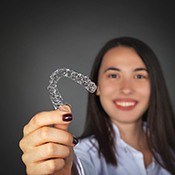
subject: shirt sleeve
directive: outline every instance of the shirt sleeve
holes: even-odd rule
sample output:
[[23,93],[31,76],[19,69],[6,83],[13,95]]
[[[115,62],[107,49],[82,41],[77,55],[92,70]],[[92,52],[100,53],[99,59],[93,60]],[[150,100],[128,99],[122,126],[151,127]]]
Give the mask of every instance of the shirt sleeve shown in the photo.
[[77,148],[74,153],[74,164],[75,164],[78,171],[78,175],[92,175],[90,174],[97,175],[95,174],[94,173],[94,168],[95,168],[91,162],[89,158],[89,156],[88,156],[82,152],[77,150]]
[[90,144],[90,143],[85,141],[80,143],[74,147],[74,164],[75,164],[78,171],[79,175],[98,175],[98,168],[99,160],[97,156],[96,151],[94,151]]

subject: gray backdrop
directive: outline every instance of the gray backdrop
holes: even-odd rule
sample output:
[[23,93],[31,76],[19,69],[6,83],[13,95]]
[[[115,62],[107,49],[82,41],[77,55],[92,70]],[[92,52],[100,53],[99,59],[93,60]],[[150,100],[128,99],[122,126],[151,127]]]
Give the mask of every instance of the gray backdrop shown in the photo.
[[[0,56],[1,62],[1,126],[2,130],[1,139],[1,171],[5,170],[5,174],[11,174],[20,175],[25,174],[24,164],[21,161],[21,152],[18,146],[18,143],[22,136],[22,131],[23,127],[30,119],[35,114],[40,111],[53,109],[52,107],[47,89],[50,74],[59,67],[67,67],[83,73],[89,75],[93,60],[99,50],[106,41],[114,37],[123,36],[133,36],[141,39],[151,46],[159,58],[164,72],[174,108],[175,104],[174,83],[175,68],[174,70],[175,62],[174,58],[175,52],[174,46],[175,32],[175,16],[173,4],[167,1],[164,3],[156,0],[138,1],[123,0],[107,1],[59,1],[53,1],[9,1],[0,5],[1,11],[1,36],[0,40],[1,48]],[[65,100],[73,105],[74,120],[70,127],[70,131],[77,136],[81,134],[84,124],[84,120],[86,108],[86,100],[87,94],[86,90],[68,79],[61,79],[59,87]]]

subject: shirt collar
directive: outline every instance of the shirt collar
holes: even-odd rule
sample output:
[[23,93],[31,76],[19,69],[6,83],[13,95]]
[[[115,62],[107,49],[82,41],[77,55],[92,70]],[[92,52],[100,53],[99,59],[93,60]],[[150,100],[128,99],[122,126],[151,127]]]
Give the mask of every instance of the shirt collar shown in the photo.
[[[128,147],[132,147],[126,143],[121,137],[120,132],[117,126],[115,125],[117,124],[112,123],[113,127],[116,137],[116,144],[118,148],[118,146],[121,147],[125,148]],[[148,127],[146,122],[143,122],[142,125],[145,132],[146,132],[147,127]]]

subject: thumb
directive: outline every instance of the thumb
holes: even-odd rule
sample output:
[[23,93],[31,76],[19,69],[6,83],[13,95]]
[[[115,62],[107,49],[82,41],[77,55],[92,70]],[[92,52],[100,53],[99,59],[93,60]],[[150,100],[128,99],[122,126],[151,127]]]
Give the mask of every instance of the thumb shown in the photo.
[[69,122],[64,124],[55,124],[54,127],[60,129],[67,130],[71,120],[72,120],[72,116],[71,107],[70,106],[66,104],[67,105],[63,105],[59,106],[58,111],[59,109],[62,113],[63,111],[63,116],[66,116],[69,120]]

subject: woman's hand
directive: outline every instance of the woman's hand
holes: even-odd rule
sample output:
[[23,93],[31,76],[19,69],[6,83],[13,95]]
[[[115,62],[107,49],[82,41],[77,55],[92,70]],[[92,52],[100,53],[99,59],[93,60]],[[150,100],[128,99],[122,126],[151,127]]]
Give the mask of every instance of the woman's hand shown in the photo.
[[35,115],[24,128],[23,137],[20,142],[20,147],[23,152],[22,159],[26,166],[26,170],[28,175],[67,175],[71,174],[71,169],[73,161],[73,146],[78,142],[67,130],[68,127],[72,119],[71,111],[68,105],[64,105],[57,110],[46,112],[41,112]]

